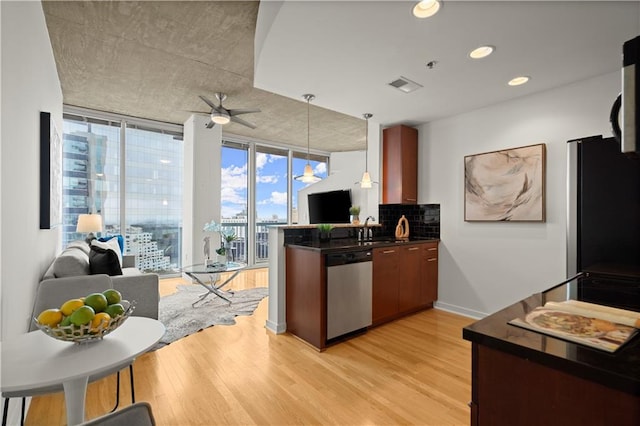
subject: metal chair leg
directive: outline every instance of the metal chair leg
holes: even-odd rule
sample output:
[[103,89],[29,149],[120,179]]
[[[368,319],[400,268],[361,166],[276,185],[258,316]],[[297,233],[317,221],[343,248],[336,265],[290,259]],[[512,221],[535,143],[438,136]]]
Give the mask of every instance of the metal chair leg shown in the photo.
[[25,414],[26,402],[26,397],[22,397],[21,417],[21,426],[24,426],[25,418],[26,412]]
[[[120,396],[120,371],[118,371],[116,375],[116,398],[115,405],[110,412],[114,412],[118,408],[119,404]],[[133,364],[130,364],[129,367],[130,373],[131,395],[132,400],[132,404],[135,403],[135,394],[134,381],[133,368]]]
[[114,412],[118,407],[119,406],[120,392],[120,371],[117,372],[116,381],[116,398],[115,405],[111,411],[110,409],[110,412]]
[[4,405],[3,415],[2,420],[2,426],[6,426],[7,422],[8,408],[10,398],[5,398]]
[[131,392],[132,404],[136,403],[135,402],[135,396],[134,379],[133,364],[130,364],[129,368],[130,372],[130,376]]

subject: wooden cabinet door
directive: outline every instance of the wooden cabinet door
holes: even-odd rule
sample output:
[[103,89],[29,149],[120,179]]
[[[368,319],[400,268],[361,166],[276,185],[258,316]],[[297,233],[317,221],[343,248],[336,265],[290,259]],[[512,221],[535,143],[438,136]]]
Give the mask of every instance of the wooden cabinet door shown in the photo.
[[418,134],[417,129],[402,125],[398,125],[383,130],[383,144],[382,151],[383,169],[382,196],[384,204],[417,204],[417,182]]
[[422,306],[431,305],[437,300],[438,294],[438,247],[437,243],[424,244],[422,248],[421,271],[421,290],[420,303]]
[[324,348],[326,341],[326,271],[324,257],[317,251],[286,247],[286,315],[287,331],[299,337],[319,349]]
[[373,280],[372,309],[372,319],[373,325],[379,324],[397,315],[398,311],[398,300],[399,248],[395,247],[373,249]]
[[418,244],[413,246],[402,246],[400,249],[400,271],[398,285],[398,308],[399,312],[405,312],[415,310],[420,307],[421,289],[421,259],[422,257],[421,248]]

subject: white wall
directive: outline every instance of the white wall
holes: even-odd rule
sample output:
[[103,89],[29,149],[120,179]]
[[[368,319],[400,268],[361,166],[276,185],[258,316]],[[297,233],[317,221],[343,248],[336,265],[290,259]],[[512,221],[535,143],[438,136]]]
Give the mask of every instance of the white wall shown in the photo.
[[[611,106],[620,89],[620,74],[616,72],[549,91],[426,124],[419,128],[419,203],[439,203],[441,207],[441,235],[439,269],[439,298],[438,307],[477,317],[486,315],[563,280],[566,274],[566,141],[585,136],[611,134],[608,118]],[[492,223],[464,222],[464,168],[463,159],[465,155],[534,144],[544,141],[547,150],[546,175],[546,223]]]
[[51,112],[59,133],[62,134],[62,93],[41,2],[13,2],[1,1],[0,5],[1,23],[1,126],[0,175],[2,214],[0,220],[0,267],[1,311],[0,340],[26,332],[28,328],[36,287],[44,271],[55,255],[60,242],[59,228],[51,230],[39,230],[39,111]]
[[333,190],[350,189],[352,197],[352,205],[357,205],[361,207],[361,221],[371,214],[378,221],[378,205],[380,201],[380,187],[378,183],[381,179],[380,150],[381,131],[379,124],[369,120],[368,152],[366,158],[372,181],[376,182],[371,189],[361,189],[358,183],[361,179],[365,168],[365,151],[334,152],[330,155],[330,175],[325,179],[302,189],[298,193],[298,224],[309,224],[307,195],[312,193],[329,191]]

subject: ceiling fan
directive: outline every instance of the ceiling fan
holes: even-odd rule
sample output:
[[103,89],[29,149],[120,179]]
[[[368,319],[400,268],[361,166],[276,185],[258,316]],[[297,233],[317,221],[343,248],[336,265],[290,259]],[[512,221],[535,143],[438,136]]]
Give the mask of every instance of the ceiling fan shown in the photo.
[[210,100],[206,96],[198,95],[207,105],[211,107],[210,115],[212,120],[206,125],[207,128],[211,128],[215,126],[215,124],[226,124],[231,121],[248,127],[252,129],[257,128],[253,124],[236,116],[242,114],[262,112],[259,108],[247,109],[227,109],[222,106],[222,102],[227,98],[226,94],[219,92],[215,94],[218,104],[217,106]]

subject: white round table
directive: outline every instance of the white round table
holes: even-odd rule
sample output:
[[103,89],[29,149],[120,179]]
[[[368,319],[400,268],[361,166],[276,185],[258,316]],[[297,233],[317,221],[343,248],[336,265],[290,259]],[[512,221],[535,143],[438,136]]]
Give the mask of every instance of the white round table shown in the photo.
[[22,392],[46,386],[63,384],[68,425],[75,425],[84,422],[84,410],[87,384],[89,376],[106,371],[128,361],[132,362],[139,355],[145,352],[158,342],[164,334],[166,328],[160,321],[144,317],[130,317],[117,329],[98,341],[79,344],[57,340],[38,330],[10,338],[0,343],[2,364],[2,375],[1,392]]

